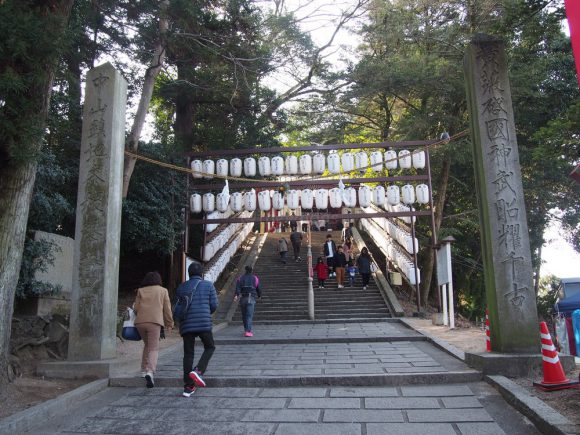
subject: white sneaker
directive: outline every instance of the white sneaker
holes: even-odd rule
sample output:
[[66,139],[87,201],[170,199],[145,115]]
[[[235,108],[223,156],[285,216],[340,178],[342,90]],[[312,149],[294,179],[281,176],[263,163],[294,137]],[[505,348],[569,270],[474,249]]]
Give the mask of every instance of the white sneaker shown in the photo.
[[367,287],[365,286],[363,286],[363,290],[367,290]]
[[342,285],[338,285],[338,288],[344,288],[344,286]]
[[147,388],[153,388],[154,386],[154,382],[153,373],[151,372],[147,372],[145,376],[146,384]]

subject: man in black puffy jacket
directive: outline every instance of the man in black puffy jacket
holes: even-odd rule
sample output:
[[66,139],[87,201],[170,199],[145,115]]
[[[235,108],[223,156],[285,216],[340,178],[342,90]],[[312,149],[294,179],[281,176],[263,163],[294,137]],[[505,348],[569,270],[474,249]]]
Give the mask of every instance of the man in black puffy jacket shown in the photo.
[[256,302],[256,298],[261,298],[261,291],[259,285],[259,280],[257,276],[252,273],[253,269],[248,265],[244,267],[246,273],[237,279],[234,301],[240,300],[240,304],[245,332],[244,333],[244,337],[253,337],[252,322]]
[[[203,267],[199,262],[193,260],[188,269],[190,279],[179,286],[176,293],[178,298],[187,296],[191,300],[184,317],[180,322],[179,327],[184,346],[183,369],[184,390],[183,397],[190,397],[195,391],[195,387],[205,387],[205,382],[201,376],[206,370],[208,364],[215,350],[212,332],[212,320],[211,316],[217,309],[218,303],[216,290],[212,282],[202,279]],[[195,337],[199,337],[204,346],[204,350],[195,368],[193,368]]]

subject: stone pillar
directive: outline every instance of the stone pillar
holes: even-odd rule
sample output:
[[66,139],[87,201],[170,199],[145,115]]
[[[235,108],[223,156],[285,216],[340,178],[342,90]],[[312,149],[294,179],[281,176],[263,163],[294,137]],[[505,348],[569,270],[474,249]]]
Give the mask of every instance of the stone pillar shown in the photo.
[[122,182],[125,134],[125,118],[127,83],[109,62],[89,71],[86,79],[77,203],[73,279],[68,359],[72,361],[84,361],[109,359],[116,357],[116,337],[118,282],[122,200]]
[[533,273],[514,119],[504,43],[486,35],[478,35],[471,43],[466,52],[464,63],[473,147],[475,175],[480,218],[481,238],[487,302],[490,314],[492,351],[505,353],[538,353],[540,348],[536,302],[533,281]]

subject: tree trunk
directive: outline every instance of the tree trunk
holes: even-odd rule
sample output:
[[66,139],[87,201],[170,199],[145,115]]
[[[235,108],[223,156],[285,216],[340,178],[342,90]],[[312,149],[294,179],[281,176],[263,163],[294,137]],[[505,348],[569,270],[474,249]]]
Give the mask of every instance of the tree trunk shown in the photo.
[[[155,45],[154,53],[149,67],[146,72],[141,96],[133,124],[127,140],[126,148],[131,151],[136,152],[138,149],[139,141],[152,96],[156,77],[157,77],[164,65],[166,54],[166,35],[169,25],[167,10],[169,4],[168,0],[163,0],[160,5],[159,30],[159,37]],[[123,184],[123,188],[122,193],[124,199],[127,195],[130,181],[136,162],[135,158],[126,156],[124,161]]]
[[[21,265],[26,229],[37,164],[36,159],[41,147],[48,110],[54,74],[60,52],[56,50],[34,58],[38,65],[28,62],[17,62],[15,72],[28,80],[30,86],[26,93],[15,94],[8,92],[4,95],[6,107],[13,109],[2,114],[5,118],[4,122],[14,127],[17,133],[10,134],[3,131],[1,136],[6,139],[0,143],[0,154],[3,158],[0,162],[0,387],[10,381],[9,372],[9,360],[11,325],[15,292]],[[64,0],[59,2],[52,2],[51,8],[31,7],[22,7],[15,12],[22,15],[13,17],[21,22],[27,20],[46,23],[46,34],[38,37],[58,39],[63,36],[71,9],[74,0]],[[20,151],[25,150],[28,160],[14,156],[14,150]],[[2,61],[11,62],[11,53],[5,53]],[[44,69],[39,72],[40,64]],[[16,53],[13,58],[19,59]]]
[[[446,193],[449,177],[451,160],[450,158],[446,158],[443,163],[440,180],[436,190],[437,196],[434,206],[435,222],[435,234],[438,234],[441,224],[443,216],[443,210],[446,199]],[[425,266],[422,272],[423,280],[421,290],[421,300],[424,307],[428,307],[428,300],[430,293],[432,279],[434,270],[435,260],[435,250],[430,245],[425,257]]]
[[14,168],[4,171],[0,183],[0,229],[0,319],[0,348],[2,352],[0,356],[0,385],[4,384],[9,380],[10,368],[8,364],[12,317],[15,292],[18,281],[27,225],[29,207],[32,195],[36,170],[36,162],[31,162],[20,168]]
[[534,274],[534,291],[537,298],[537,296],[539,291],[540,279],[541,268],[542,260],[542,244],[538,249],[538,255],[537,266],[535,267]]

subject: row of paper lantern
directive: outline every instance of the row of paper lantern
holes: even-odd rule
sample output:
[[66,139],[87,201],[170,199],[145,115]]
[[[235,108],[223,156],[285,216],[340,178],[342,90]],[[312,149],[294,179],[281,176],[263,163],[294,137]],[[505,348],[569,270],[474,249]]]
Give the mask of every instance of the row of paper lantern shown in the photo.
[[250,233],[253,227],[253,223],[244,224],[236,236],[219,255],[205,271],[204,274],[204,278],[213,282],[217,281],[219,277],[238,249]]
[[[395,264],[411,285],[415,285],[415,268],[413,263],[409,258],[392,240],[384,230],[383,230],[370,219],[361,219],[361,225],[363,228],[390,261]],[[417,269],[417,274],[420,283],[420,269]]]
[[401,200],[406,204],[412,204],[416,202],[423,204],[429,203],[429,191],[427,185],[421,183],[415,187],[409,184],[400,188],[395,185],[388,186],[386,190],[383,186],[370,187],[362,185],[358,189],[351,187],[343,189],[336,188],[330,189],[318,189],[290,190],[283,194],[277,191],[265,190],[261,191],[256,195],[253,189],[245,193],[235,192],[229,195],[207,193],[203,195],[193,194],[190,199],[190,209],[193,213],[218,211],[225,212],[230,209],[235,213],[243,210],[254,211],[258,206],[261,211],[281,210],[285,207],[291,210],[299,208],[310,209],[315,207],[321,211],[330,208],[351,207],[357,207],[357,201],[360,207],[369,207],[371,203],[380,206],[389,205],[393,206],[399,204]]
[[[233,215],[233,211],[230,209],[228,209],[222,212],[220,211],[214,211],[208,214],[207,217],[209,219],[223,219],[228,218]],[[220,226],[220,224],[216,223],[212,223],[210,224],[206,224],[205,232],[210,233],[212,232]]]
[[[232,176],[239,177],[243,174],[247,177],[254,177],[258,174],[263,177],[268,176],[297,175],[322,174],[328,166],[329,173],[336,174],[343,172],[350,172],[356,170],[364,172],[369,165],[369,156],[364,152],[351,153],[347,152],[340,154],[332,153],[327,156],[323,154],[317,154],[313,156],[306,154],[299,156],[289,155],[284,158],[278,156],[271,158],[262,155],[258,160],[252,157],[243,159],[235,158],[229,161],[225,159],[220,159],[215,162],[211,159],[203,160],[192,160],[191,165],[192,173],[194,178],[206,178],[211,179],[215,175],[222,177]],[[404,150],[398,152],[391,150],[385,152],[377,151],[370,152],[370,166],[373,171],[383,171],[383,166],[390,170],[397,169],[397,165],[402,169],[409,169],[413,167],[417,169],[425,168],[425,152]]]
[[[387,203],[384,207],[385,210],[391,212],[410,212],[411,208],[408,206],[403,204],[399,204],[393,205]],[[410,224],[416,221],[416,217],[414,216],[405,216],[397,218],[408,224]]]
[[409,254],[413,255],[413,247],[417,253],[419,249],[418,238],[413,238],[409,232],[405,229],[397,225],[388,218],[372,218],[371,220],[383,231],[393,239],[397,241]]
[[[210,261],[214,256],[214,255],[220,251],[235,234],[241,230],[244,224],[240,223],[234,223],[228,225],[208,242],[204,245],[203,256],[203,261],[206,262]],[[252,212],[245,211],[241,213],[239,217],[243,218],[247,218],[251,217]]]

